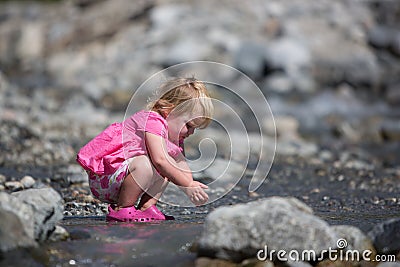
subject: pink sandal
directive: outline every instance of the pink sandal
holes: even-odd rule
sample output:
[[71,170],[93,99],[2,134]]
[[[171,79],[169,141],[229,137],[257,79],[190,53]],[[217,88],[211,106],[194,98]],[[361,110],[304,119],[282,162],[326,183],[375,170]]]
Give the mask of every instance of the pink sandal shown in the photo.
[[164,215],[161,211],[159,211],[155,205],[150,207],[144,211],[137,210],[134,206],[123,208],[118,209],[120,210],[114,210],[111,204],[108,208],[108,213],[106,217],[108,221],[134,222],[146,222],[158,220],[174,220],[173,216]]
[[172,220],[176,219],[172,216],[166,215],[161,212],[156,206],[157,205],[153,205],[143,211],[140,211],[144,217],[145,216],[146,218],[150,218],[153,220]]
[[106,220],[108,221],[112,221],[131,222],[138,222],[140,218],[140,216],[139,212],[134,206],[123,208],[116,210],[115,211],[111,204],[108,207],[108,213],[106,216]]

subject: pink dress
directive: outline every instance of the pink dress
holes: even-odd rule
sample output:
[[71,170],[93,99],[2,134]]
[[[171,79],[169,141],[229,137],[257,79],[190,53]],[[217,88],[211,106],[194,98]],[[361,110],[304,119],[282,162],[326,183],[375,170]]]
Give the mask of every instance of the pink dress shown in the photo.
[[169,156],[174,158],[180,154],[182,150],[179,144],[172,143],[168,138],[168,125],[166,120],[159,114],[155,112],[142,110],[136,113],[121,123],[116,123],[112,124],[83,147],[82,147],[77,156],[78,163],[87,171],[89,178],[89,184],[92,192],[95,197],[105,202],[114,203],[118,202],[118,196],[120,188],[124,179],[128,175],[129,160],[140,155],[148,155],[144,137],[145,132],[152,133],[161,136],[165,139]]

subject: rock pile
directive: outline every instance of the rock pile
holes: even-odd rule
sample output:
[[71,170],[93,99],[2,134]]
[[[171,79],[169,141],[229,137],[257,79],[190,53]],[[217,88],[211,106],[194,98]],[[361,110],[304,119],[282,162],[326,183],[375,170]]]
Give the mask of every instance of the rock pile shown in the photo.
[[[270,266],[286,264],[293,266],[340,266],[347,264],[366,266],[377,259],[382,259],[387,256],[388,261],[395,261],[400,255],[398,232],[400,232],[399,219],[393,219],[378,225],[367,234],[353,226],[341,225],[330,226],[324,221],[313,214],[312,209],[299,200],[294,198],[271,197],[248,203],[217,208],[207,216],[202,235],[194,247],[199,258],[196,266],[246,266],[251,262],[255,266]],[[352,259],[349,253],[355,253]],[[217,264],[223,262],[222,265]]]
[[[1,216],[0,239],[0,254],[16,248],[37,246],[38,242],[42,242],[49,239],[58,240],[67,237],[68,233],[56,224],[63,218],[63,201],[60,195],[52,188],[43,188],[39,189],[30,189],[10,194],[4,192],[0,192],[0,212]],[[54,231],[58,236],[53,235]]]
[[[400,138],[399,116],[400,110],[399,6],[396,0],[380,1],[327,0],[259,1],[193,1],[147,0],[132,2],[128,0],[100,1],[73,0],[47,4],[37,2],[7,1],[0,3],[0,154],[0,177],[1,251],[21,246],[30,246],[49,238],[63,212],[61,200],[52,190],[40,187],[51,185],[64,196],[64,215],[103,215],[106,208],[91,197],[85,176],[75,164],[75,155],[79,148],[110,123],[122,120],[127,105],[134,91],[151,75],[174,64],[192,60],[209,60],[235,67],[251,78],[267,98],[275,117],[278,142],[276,153],[278,157],[287,158],[294,162],[296,157],[308,160],[320,168],[315,174],[323,176],[334,164],[334,170],[349,169],[358,171],[358,177],[332,174],[332,179],[338,179],[353,189],[364,189],[376,192],[378,187],[384,187],[387,192],[398,192],[393,177],[399,174],[398,142]],[[251,256],[270,236],[274,237],[273,247],[284,248],[316,242],[321,250],[347,229],[330,227],[312,214],[309,208],[295,200],[274,199],[259,204],[260,214],[248,214],[253,219],[235,217],[236,209],[245,213],[246,205],[212,213],[208,223],[223,231],[225,226],[218,222],[219,215],[229,217],[238,224],[231,226],[237,235],[219,236],[217,232],[209,234],[213,241],[202,240],[201,253],[235,260]],[[227,163],[226,137],[215,129],[211,129],[198,138],[213,137],[219,150],[213,168],[199,175],[215,180],[218,168]],[[398,250],[397,242],[381,242],[389,229],[398,229],[397,222],[373,230],[370,237],[378,253]],[[259,124],[268,133],[262,141],[266,149],[271,149],[275,132],[274,122],[267,118]],[[251,155],[249,167],[257,165],[251,160],[258,157],[261,143],[253,128],[249,126]],[[239,153],[232,158],[232,169],[228,176],[238,177],[243,171],[237,167],[247,155]],[[388,198],[377,196],[375,202],[379,205],[399,205],[398,197]],[[233,104],[245,122],[250,117],[248,108]],[[267,215],[278,220],[264,233],[262,220],[268,221]],[[276,238],[275,233],[297,236],[294,243]],[[383,167],[389,179],[374,176],[372,171]],[[359,145],[364,143],[382,148],[378,154]],[[280,224],[281,219],[293,226],[293,232],[287,232]],[[237,83],[234,77],[216,73],[231,84]],[[312,226],[303,233],[301,229],[303,219]],[[243,91],[251,98],[255,93],[244,86]],[[255,239],[250,238],[254,228],[260,236]],[[321,187],[317,184],[313,192],[317,195]],[[231,133],[232,138],[240,138],[240,134]],[[357,241],[365,239],[347,236]],[[320,244],[314,237],[321,236]],[[282,214],[277,207],[288,212]]]

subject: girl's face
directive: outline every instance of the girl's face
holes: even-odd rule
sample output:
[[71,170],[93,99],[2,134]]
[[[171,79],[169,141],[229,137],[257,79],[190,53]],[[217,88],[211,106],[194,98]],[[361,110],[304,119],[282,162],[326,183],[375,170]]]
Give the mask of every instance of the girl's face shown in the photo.
[[194,133],[196,127],[191,117],[187,115],[183,114],[184,115],[179,115],[175,116],[173,115],[169,116],[168,115],[166,119],[168,123],[168,137],[170,141],[175,143],[178,144],[179,140],[185,139],[186,138]]

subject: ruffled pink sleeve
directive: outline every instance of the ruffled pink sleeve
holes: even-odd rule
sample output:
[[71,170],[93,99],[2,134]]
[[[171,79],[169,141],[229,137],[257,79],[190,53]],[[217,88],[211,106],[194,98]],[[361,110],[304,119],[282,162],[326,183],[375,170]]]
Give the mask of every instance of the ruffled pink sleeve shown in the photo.
[[166,120],[160,115],[152,112],[149,112],[146,122],[144,131],[147,132],[161,136],[164,138],[167,138],[167,132],[168,132]]
[[168,140],[168,126],[167,122],[162,116],[157,113],[151,112],[150,111],[146,121],[145,128],[145,132],[147,132],[158,135],[164,138],[165,139],[168,152],[169,155],[175,158],[177,156],[184,151],[178,146],[180,145],[175,144]]

